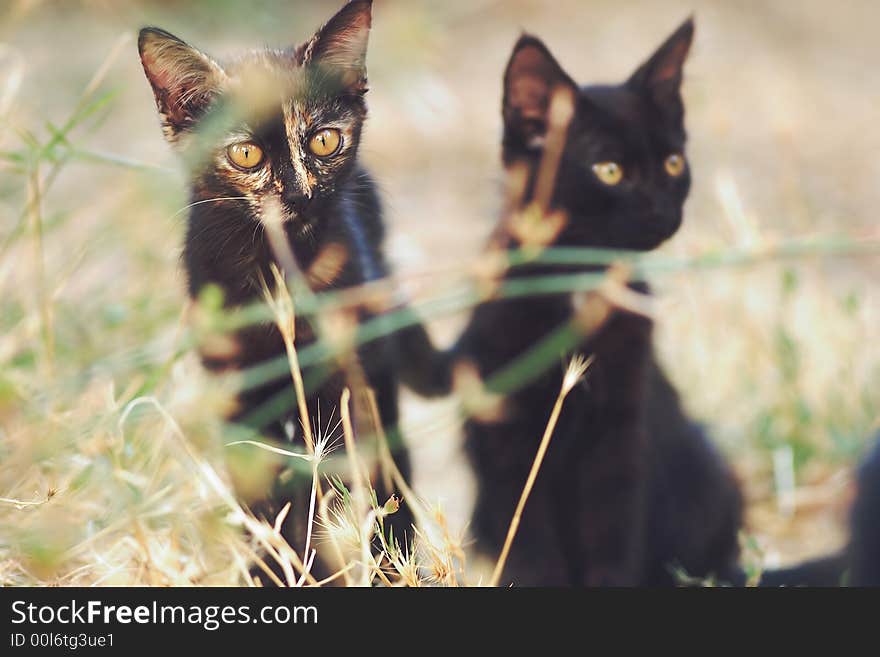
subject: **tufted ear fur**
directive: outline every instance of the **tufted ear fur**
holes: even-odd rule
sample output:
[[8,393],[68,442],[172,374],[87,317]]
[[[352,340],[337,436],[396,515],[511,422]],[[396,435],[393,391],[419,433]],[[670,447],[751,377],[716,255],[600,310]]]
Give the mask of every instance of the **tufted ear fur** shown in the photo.
[[546,134],[550,101],[557,87],[576,89],[576,85],[564,71],[541,40],[524,34],[515,45],[504,75],[503,114],[505,137],[505,147],[533,149],[542,147]]
[[372,0],[354,0],[347,4],[322,27],[318,31],[306,47],[304,54],[304,64],[310,64],[336,72],[340,75],[343,86],[353,92],[364,93],[367,89],[366,54],[371,23],[371,14]]
[[658,109],[670,115],[678,115],[683,109],[680,92],[683,66],[688,54],[694,36],[694,23],[692,18],[688,18],[630,78],[627,83],[630,88],[647,95]]
[[208,56],[167,32],[158,28],[148,27],[140,31],[138,42],[140,57],[146,76],[153,90],[164,133],[169,141],[175,142],[180,132],[188,129],[202,115],[219,92],[226,75],[222,68]]

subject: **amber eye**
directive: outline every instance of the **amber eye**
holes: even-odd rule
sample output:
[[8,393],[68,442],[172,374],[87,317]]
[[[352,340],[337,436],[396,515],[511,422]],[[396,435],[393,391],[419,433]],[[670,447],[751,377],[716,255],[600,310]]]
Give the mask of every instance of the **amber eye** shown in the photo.
[[681,154],[675,153],[668,156],[664,162],[665,171],[672,177],[679,177],[684,172],[685,166],[685,159]]
[[232,164],[242,169],[250,170],[255,168],[263,162],[264,157],[262,149],[252,142],[240,142],[230,145],[227,149],[227,156]]
[[342,141],[340,131],[332,128],[326,128],[319,131],[312,136],[309,142],[309,147],[312,153],[320,157],[327,157],[335,154],[339,149]]
[[593,165],[592,169],[597,178],[604,184],[610,186],[614,186],[621,182],[623,175],[623,169],[617,162],[601,162]]

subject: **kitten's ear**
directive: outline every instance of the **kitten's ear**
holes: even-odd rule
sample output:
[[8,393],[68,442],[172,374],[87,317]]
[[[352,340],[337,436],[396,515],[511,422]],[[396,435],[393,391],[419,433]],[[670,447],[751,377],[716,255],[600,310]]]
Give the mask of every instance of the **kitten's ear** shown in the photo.
[[206,109],[215,96],[219,93],[225,74],[222,68],[209,57],[171,34],[157,28],[150,27],[140,30],[138,45],[141,60],[146,76],[152,87],[165,134],[169,141],[174,141],[180,132],[190,127]]
[[304,63],[325,67],[341,74],[341,83],[345,89],[358,93],[364,93],[367,89],[366,54],[371,23],[372,0],[352,0],[341,9],[319,30],[308,45],[304,55]]
[[647,94],[661,110],[675,110],[681,108],[680,90],[682,79],[682,69],[692,43],[694,32],[694,21],[690,16],[630,78],[627,83],[631,87]]
[[504,74],[503,112],[505,149],[518,148],[535,149],[542,148],[546,134],[550,101],[555,90],[561,87],[577,90],[576,84],[565,72],[541,40],[529,35],[523,35],[515,45]]

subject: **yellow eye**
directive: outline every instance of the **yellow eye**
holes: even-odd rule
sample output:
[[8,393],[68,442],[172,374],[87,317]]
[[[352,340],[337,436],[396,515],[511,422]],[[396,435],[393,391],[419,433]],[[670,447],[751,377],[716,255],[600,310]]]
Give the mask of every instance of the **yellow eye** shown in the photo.
[[597,178],[604,184],[610,186],[614,186],[621,182],[623,175],[623,169],[617,162],[600,162],[592,166],[592,169]]
[[252,142],[240,142],[230,145],[227,149],[227,157],[234,165],[242,169],[253,169],[260,165],[263,161],[264,157],[262,149]]
[[684,172],[685,166],[685,160],[682,154],[675,153],[668,156],[664,162],[665,171],[672,177],[679,177]]
[[309,142],[309,149],[316,155],[320,157],[327,157],[336,153],[339,149],[341,142],[341,135],[339,130],[331,128],[326,128],[321,130],[312,136]]

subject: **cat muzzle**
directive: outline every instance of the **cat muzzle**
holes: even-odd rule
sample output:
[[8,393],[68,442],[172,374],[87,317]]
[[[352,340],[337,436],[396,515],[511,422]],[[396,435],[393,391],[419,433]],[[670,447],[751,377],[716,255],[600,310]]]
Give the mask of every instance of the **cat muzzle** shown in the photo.
[[307,210],[312,200],[311,196],[300,193],[296,193],[294,194],[284,194],[282,197],[282,201],[291,216],[300,216]]

